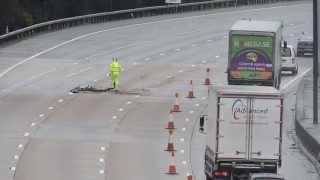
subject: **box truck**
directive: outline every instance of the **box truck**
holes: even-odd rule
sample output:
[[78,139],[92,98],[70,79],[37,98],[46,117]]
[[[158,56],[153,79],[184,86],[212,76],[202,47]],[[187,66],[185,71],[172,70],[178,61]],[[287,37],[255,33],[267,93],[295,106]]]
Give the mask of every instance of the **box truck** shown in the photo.
[[207,135],[205,155],[205,172],[207,180],[225,180],[247,178],[250,173],[277,173],[277,169],[281,166],[281,158],[283,102],[283,97],[279,90],[272,87],[254,86],[240,86],[230,85],[221,87],[211,87],[209,103],[207,111],[207,118],[206,131]]
[[281,22],[271,21],[238,20],[232,27],[229,33],[228,65],[228,83],[234,85],[259,85],[272,86],[278,88],[280,87],[281,75],[281,60],[280,49],[282,41],[282,32],[283,26]]

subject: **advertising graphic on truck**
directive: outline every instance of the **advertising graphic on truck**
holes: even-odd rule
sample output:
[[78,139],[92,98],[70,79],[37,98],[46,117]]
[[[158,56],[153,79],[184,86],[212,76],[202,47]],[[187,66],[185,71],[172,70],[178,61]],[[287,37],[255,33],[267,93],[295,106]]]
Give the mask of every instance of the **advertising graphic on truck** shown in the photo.
[[228,84],[233,85],[253,85],[272,86],[278,89],[280,87],[281,77],[281,65],[280,46],[282,41],[282,30],[283,26],[281,22],[273,21],[264,21],[242,20],[238,20],[231,28],[229,32],[228,66],[227,70],[228,72]]
[[233,35],[231,38],[230,57],[231,55],[230,68],[230,74],[231,78],[235,79],[239,78],[242,79],[251,79],[268,80],[272,80],[273,76],[273,65],[272,61],[273,53],[273,38],[266,36],[241,35]]

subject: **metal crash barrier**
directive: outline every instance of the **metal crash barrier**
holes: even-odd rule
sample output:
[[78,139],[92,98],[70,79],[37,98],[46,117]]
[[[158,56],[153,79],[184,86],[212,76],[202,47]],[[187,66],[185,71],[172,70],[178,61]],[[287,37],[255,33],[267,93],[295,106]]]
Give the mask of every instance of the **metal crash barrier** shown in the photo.
[[305,76],[299,84],[296,96],[296,105],[295,128],[297,137],[298,137],[303,145],[307,150],[315,159],[319,164],[320,162],[320,143],[319,139],[317,140],[314,136],[314,134],[310,133],[313,130],[317,130],[312,128],[317,128],[313,123],[313,87],[312,72],[311,72]]
[[40,33],[60,30],[77,26],[88,24],[100,23],[118,20],[128,19],[135,18],[153,16],[167,14],[171,14],[187,12],[196,11],[207,10],[216,8],[235,7],[247,5],[267,4],[280,2],[301,1],[304,0],[211,0],[213,1],[208,1],[193,3],[189,3],[174,5],[157,6],[151,7],[132,9],[100,13],[87,15],[55,20],[33,25],[25,28],[14,31],[4,35],[0,36],[0,45],[10,41],[17,40],[30,37]]

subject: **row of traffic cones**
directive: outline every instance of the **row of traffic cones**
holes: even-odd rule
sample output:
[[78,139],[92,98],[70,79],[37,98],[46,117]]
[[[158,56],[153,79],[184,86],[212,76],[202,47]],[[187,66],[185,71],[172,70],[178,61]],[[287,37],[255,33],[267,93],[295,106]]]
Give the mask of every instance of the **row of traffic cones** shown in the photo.
[[[177,170],[174,159],[176,150],[174,144],[174,132],[176,129],[174,124],[173,113],[174,112],[181,112],[181,110],[179,100],[179,95],[177,92],[175,95],[175,101],[169,113],[169,118],[166,129],[168,130],[169,134],[167,147],[166,147],[165,151],[169,152],[170,158],[171,160],[169,164],[167,173],[165,174],[174,175],[178,175]],[[188,93],[187,98],[195,98],[194,93],[193,81],[191,79],[189,85],[190,85]],[[210,76],[210,70],[208,67],[206,70],[206,79],[205,77],[204,85],[211,85]],[[187,174],[187,180],[192,180],[192,174]]]

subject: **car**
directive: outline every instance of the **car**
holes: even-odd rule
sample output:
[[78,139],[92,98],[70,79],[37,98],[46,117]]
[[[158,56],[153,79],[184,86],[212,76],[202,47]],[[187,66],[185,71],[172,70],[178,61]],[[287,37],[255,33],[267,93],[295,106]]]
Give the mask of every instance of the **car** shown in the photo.
[[289,45],[286,45],[281,47],[281,71],[291,71],[293,75],[296,75],[298,72],[298,66],[295,59],[295,52],[293,46]]
[[270,173],[253,173],[255,174],[251,174],[249,177],[249,180],[285,180],[284,177],[276,174]]
[[312,38],[304,38],[302,39],[298,39],[297,46],[297,55],[298,57],[307,56],[313,56],[313,42]]

